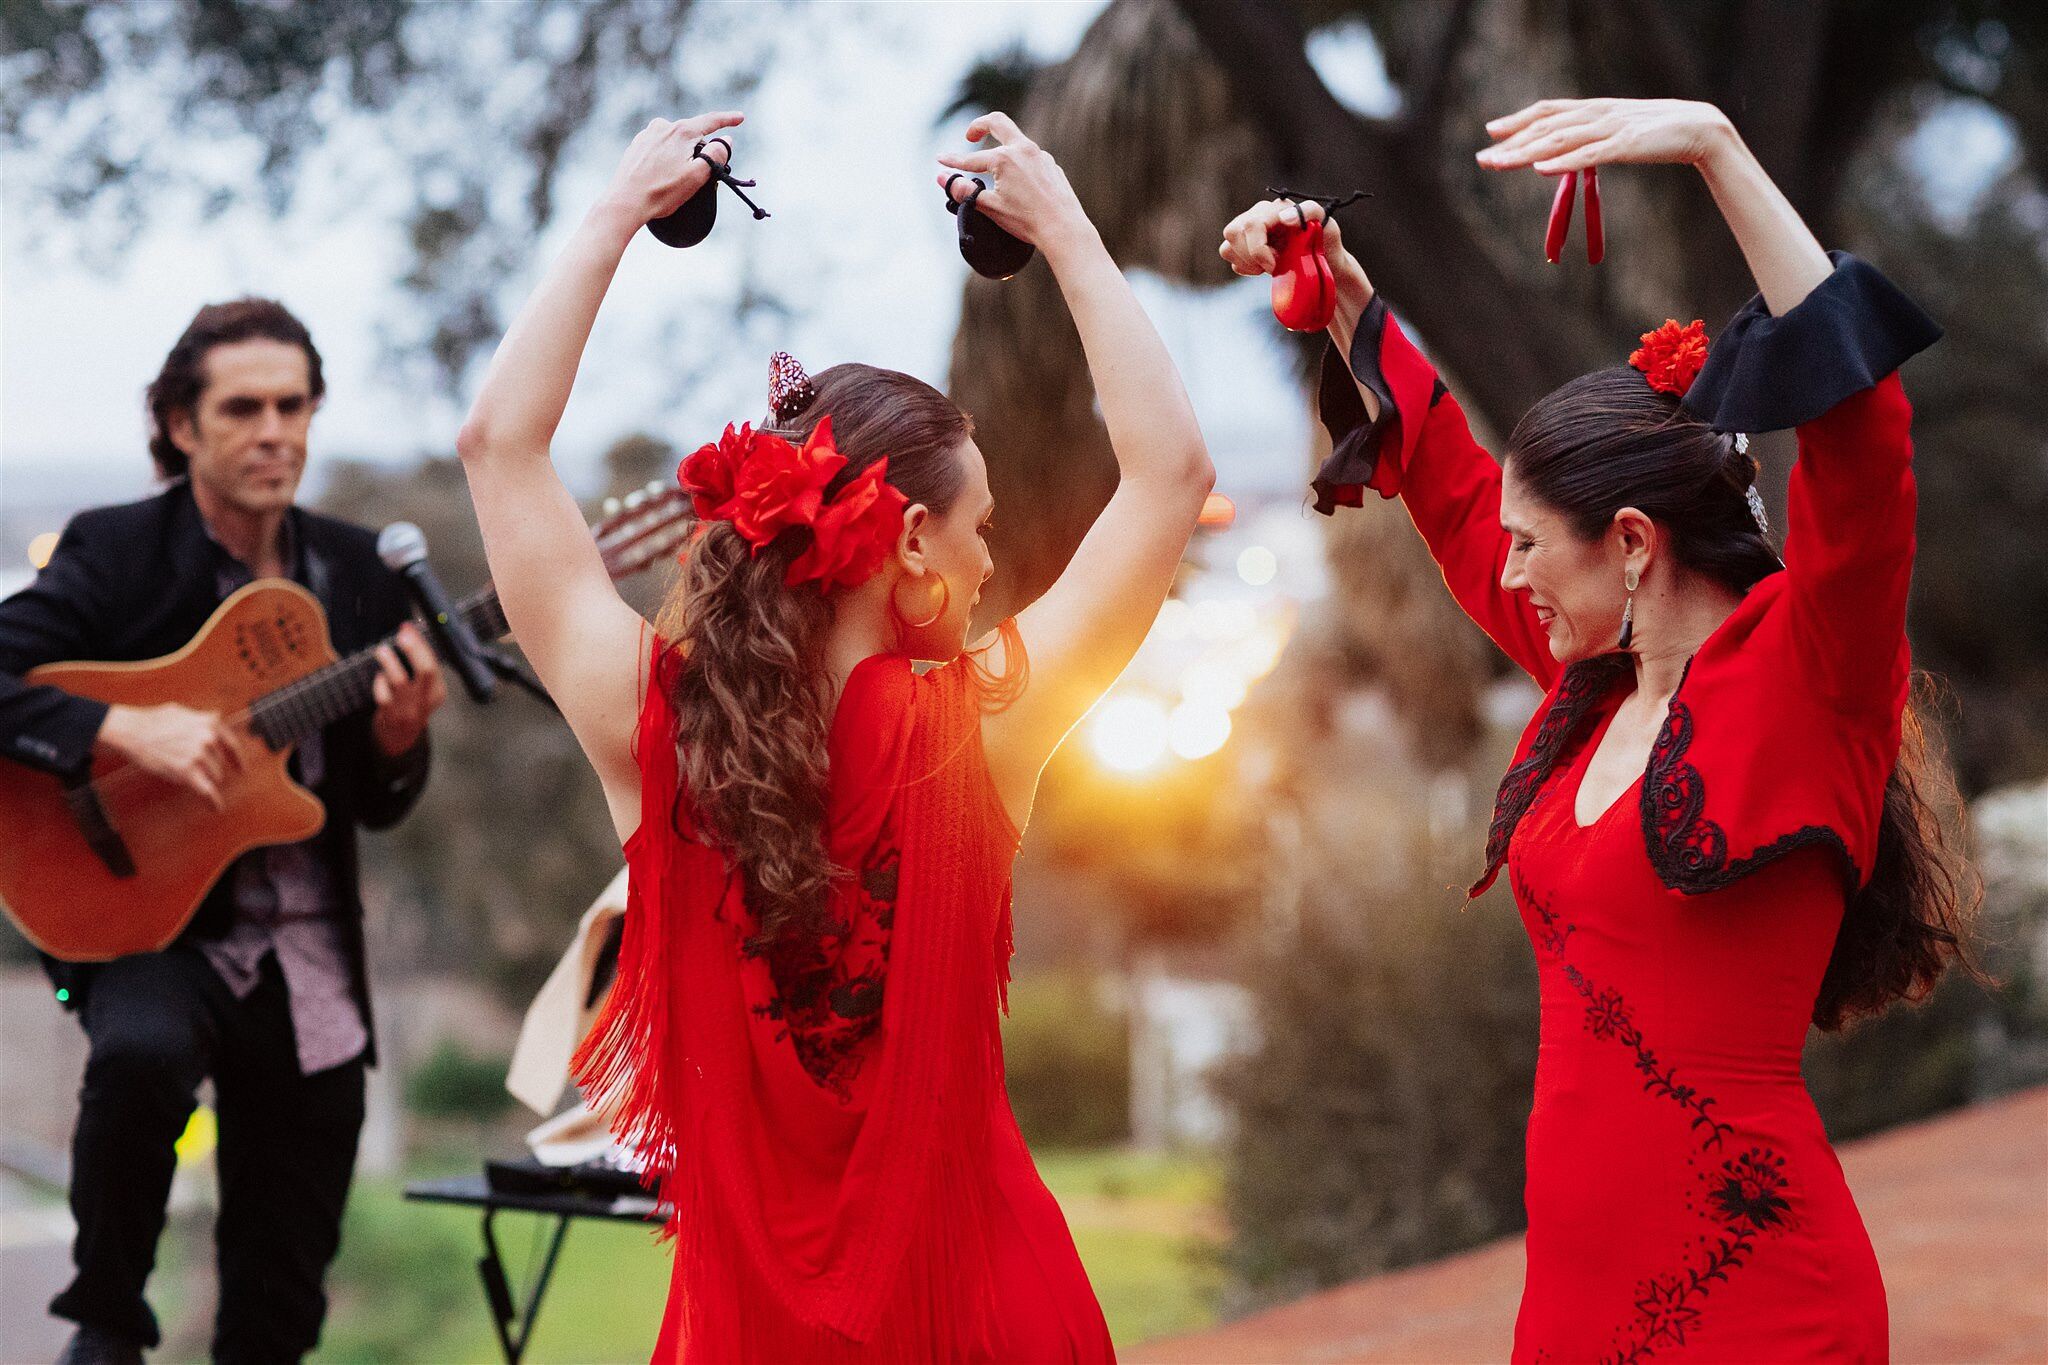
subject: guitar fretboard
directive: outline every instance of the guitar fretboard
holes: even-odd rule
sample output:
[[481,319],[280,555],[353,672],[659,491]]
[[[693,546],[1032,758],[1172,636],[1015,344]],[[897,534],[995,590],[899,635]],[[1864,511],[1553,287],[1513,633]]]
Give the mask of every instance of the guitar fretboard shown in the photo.
[[[374,647],[341,659],[257,699],[248,709],[251,731],[277,751],[373,705],[373,684],[379,670]],[[457,609],[480,641],[492,642],[510,632],[495,589],[488,587],[458,603]]]

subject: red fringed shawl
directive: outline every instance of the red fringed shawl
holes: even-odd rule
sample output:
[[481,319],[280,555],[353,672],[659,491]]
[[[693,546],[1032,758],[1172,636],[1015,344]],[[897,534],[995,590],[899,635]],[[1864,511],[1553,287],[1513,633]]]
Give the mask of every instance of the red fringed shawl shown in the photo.
[[986,774],[979,725],[986,677],[970,657],[918,677],[900,655],[868,658],[850,676],[833,723],[827,844],[836,865],[853,871],[835,891],[832,913],[848,930],[811,975],[781,971],[743,949],[754,922],[722,855],[689,837],[688,800],[680,800],[668,671],[676,661],[659,647],[635,747],[643,779],[642,824],[625,846],[632,882],[616,987],[576,1062],[594,1105],[617,1105],[613,1121],[671,1204],[676,1265],[658,1359],[852,1361],[961,1359],[984,1353],[991,1326],[989,1149],[1002,1083],[999,1020],[1010,949],[1010,870],[1018,836]]

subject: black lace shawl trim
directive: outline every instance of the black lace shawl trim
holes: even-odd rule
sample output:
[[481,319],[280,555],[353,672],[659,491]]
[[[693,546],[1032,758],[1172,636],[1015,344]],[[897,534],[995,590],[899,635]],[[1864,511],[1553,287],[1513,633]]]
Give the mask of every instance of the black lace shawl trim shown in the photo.
[[1848,895],[1853,896],[1860,886],[1860,875],[1843,837],[1826,825],[1806,825],[1779,837],[1744,858],[1729,859],[1725,830],[1705,815],[1706,797],[1704,777],[1684,759],[1694,736],[1694,720],[1689,706],[1675,693],[1651,752],[1642,789],[1641,819],[1647,852],[1660,880],[1671,889],[1694,895],[1721,889],[1788,854],[1807,847],[1825,847],[1834,853]]
[[[1847,894],[1853,896],[1861,886],[1860,872],[1841,833],[1826,825],[1806,825],[1781,836],[1744,857],[1730,859],[1725,829],[1704,814],[1707,802],[1705,777],[1685,759],[1695,736],[1694,716],[1682,695],[1690,660],[1651,750],[1641,789],[1641,823],[1648,857],[1662,884],[1689,896],[1719,890],[1789,854],[1812,846],[1831,850]],[[1593,710],[1626,668],[1625,655],[1609,655],[1568,666],[1525,758],[1508,769],[1499,787],[1487,842],[1485,871],[1467,894],[1477,896],[1493,883],[1506,859],[1513,833]]]
[[1568,665],[1525,757],[1509,769],[1499,785],[1486,848],[1486,866],[1480,879],[1470,888],[1469,895],[1476,896],[1492,884],[1505,860],[1513,832],[1572,740],[1579,734],[1595,703],[1607,694],[1626,666],[1625,655],[1609,655]]

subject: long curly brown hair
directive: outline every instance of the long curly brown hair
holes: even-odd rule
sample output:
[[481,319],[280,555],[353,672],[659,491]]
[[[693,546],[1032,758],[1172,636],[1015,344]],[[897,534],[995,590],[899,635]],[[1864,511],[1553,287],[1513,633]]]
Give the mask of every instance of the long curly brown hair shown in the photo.
[[[1510,437],[1508,460],[1524,484],[1542,501],[1562,511],[1582,538],[1595,539],[1622,506],[1635,506],[1670,533],[1676,557],[1687,568],[1742,593],[1781,567],[1776,552],[1748,508],[1745,493],[1760,472],[1755,458],[1647,384],[1633,368],[1611,367],[1573,380],[1536,402]],[[1849,900],[1811,1017],[1818,1028],[1834,1031],[1858,1017],[1880,1013],[1895,1000],[1917,1001],[1929,994],[1952,961],[1981,979],[1965,947],[1981,897],[1981,882],[1943,820],[1946,813],[1959,821],[1963,807],[1950,769],[1927,733],[1924,717],[1938,690],[1930,676],[1916,673],[1903,721],[1903,746],[1886,786],[1872,876]]]
[[[820,931],[834,868],[823,843],[833,691],[822,653],[834,613],[831,601],[815,584],[784,585],[785,570],[810,542],[807,528],[787,529],[758,554],[728,521],[708,523],[685,560],[683,574],[662,612],[661,634],[681,650],[672,691],[679,767],[697,831],[730,858],[758,924],[749,947],[759,953],[791,935],[810,938]],[[846,466],[825,489],[827,501],[863,469],[887,456],[887,482],[938,517],[952,506],[966,482],[960,447],[972,436],[971,419],[937,389],[907,374],[848,363],[813,376],[814,400],[774,429],[797,443],[827,414]]]

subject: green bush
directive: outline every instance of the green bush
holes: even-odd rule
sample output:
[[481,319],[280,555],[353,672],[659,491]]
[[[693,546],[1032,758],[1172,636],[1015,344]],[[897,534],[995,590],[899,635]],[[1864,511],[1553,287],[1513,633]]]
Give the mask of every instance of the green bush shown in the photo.
[[509,1060],[504,1056],[477,1055],[446,1038],[406,1079],[406,1102],[411,1112],[425,1117],[488,1120],[500,1116],[511,1104],[504,1082]]
[[1534,964],[1520,923],[1505,894],[1496,892],[1462,913],[1426,881],[1408,895],[1383,900],[1325,883],[1303,904],[1298,931],[1272,937],[1250,970],[1258,1042],[1218,1072],[1219,1091],[1236,1119],[1225,1155],[1225,1209],[1234,1239],[1225,1255],[1247,1307],[1280,1300],[1369,1273],[1433,1259],[1520,1229],[1523,1224],[1523,1136],[1530,1103],[1538,1021]]
[[1124,1010],[1106,1005],[1093,976],[1069,970],[1025,975],[1012,984],[1004,1037],[1008,1094],[1025,1138],[1034,1146],[1098,1146],[1124,1141],[1129,1137],[1130,1059],[1129,1023]]

